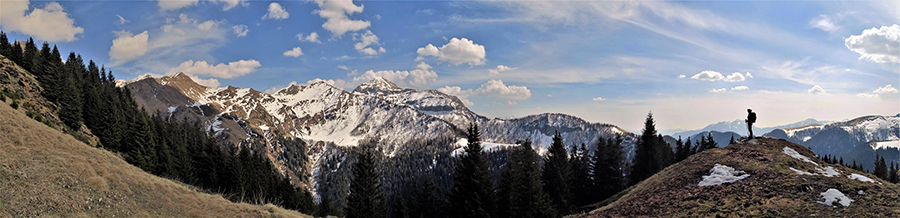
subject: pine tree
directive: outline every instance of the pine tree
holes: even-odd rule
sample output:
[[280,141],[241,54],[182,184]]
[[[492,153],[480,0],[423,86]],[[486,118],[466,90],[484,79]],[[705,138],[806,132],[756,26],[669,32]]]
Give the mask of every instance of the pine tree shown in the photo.
[[681,138],[681,136],[679,136],[675,143],[675,158],[674,162],[678,162],[682,161],[685,157],[687,155],[684,155],[684,154],[687,149],[685,149],[684,143]]
[[630,177],[630,183],[635,184],[644,180],[654,173],[653,170],[653,150],[656,140],[655,136],[657,133],[655,129],[655,123],[652,117],[652,113],[649,113],[644,124],[641,137],[636,145],[633,168]]
[[494,195],[492,177],[487,160],[483,152],[480,140],[480,135],[477,125],[473,123],[468,129],[467,134],[468,143],[465,149],[465,154],[462,155],[454,173],[454,184],[450,192],[449,201],[451,207],[448,211],[450,217],[493,217],[496,209],[496,198]]
[[513,148],[508,157],[506,167],[502,173],[500,185],[498,189],[498,217],[559,217],[551,205],[551,201],[548,195],[543,190],[542,174],[539,164],[538,166],[539,156],[532,148],[530,140],[527,140],[523,143]]
[[889,176],[888,171],[885,160],[883,156],[876,155],[875,167],[874,168],[873,174],[878,177],[885,180],[890,180]]
[[734,136],[732,133],[729,143],[729,145],[730,145],[735,143]]
[[425,176],[417,181],[421,181],[415,185],[411,195],[411,206],[410,217],[415,218],[424,218],[439,217],[444,214],[442,206],[445,203],[439,197],[440,193],[431,176]]
[[387,216],[387,208],[384,196],[382,190],[380,173],[378,169],[381,153],[377,148],[378,141],[371,139],[363,142],[356,149],[357,160],[352,170],[352,181],[349,188],[350,193],[347,199],[346,217],[351,218],[371,217],[375,218]]
[[2,55],[8,58],[9,58],[10,54],[10,49],[11,51],[12,47],[8,40],[7,36],[4,31],[0,31],[0,55]]
[[26,70],[39,77],[40,72],[36,72],[34,68],[35,62],[40,60],[40,53],[37,49],[32,38],[29,38],[24,47],[23,55],[21,58],[21,63],[17,63]]
[[622,168],[625,162],[624,153],[621,146],[623,140],[620,134],[614,139],[600,139],[597,146],[597,150],[594,154],[593,158],[595,162],[593,167],[594,187],[591,189],[595,197],[592,201],[599,202],[613,195],[621,190],[623,186],[624,180]]
[[562,137],[557,131],[552,138],[552,143],[548,150],[548,154],[544,159],[544,166],[542,178],[545,184],[545,188],[553,204],[555,210],[561,214],[568,214],[574,209],[571,204],[573,198],[569,188],[571,179],[571,167],[568,160],[567,153]]
[[9,52],[9,56],[7,56],[10,60],[14,61],[17,65],[22,66],[23,62],[23,50],[21,46],[17,43],[13,44],[11,48],[8,52]]
[[680,158],[683,160],[692,155],[696,152],[691,141],[690,137],[688,137],[684,144],[686,152],[685,150],[685,154]]
[[573,175],[571,188],[573,196],[573,206],[579,207],[590,203],[590,193],[586,191],[592,188],[590,170],[590,162],[589,151],[583,142],[580,147],[574,146],[570,154],[570,162],[571,170]]
[[61,61],[57,61],[60,57],[56,46],[54,46],[51,56],[56,57],[49,60],[59,66],[54,67],[57,71],[55,75],[47,74],[56,86],[55,93],[59,107],[59,114],[60,118],[66,125],[75,130],[79,129],[82,124],[82,101],[80,89],[80,80],[78,80],[84,70],[84,66],[72,52],[70,54],[64,67]]
[[896,162],[892,162],[890,171],[889,172],[890,176],[890,180],[889,181],[893,183],[900,183],[900,168],[898,168],[898,166]]
[[707,144],[705,149],[703,150],[707,150],[711,149],[716,148],[718,147],[717,143],[713,138],[711,134],[711,132],[709,132],[707,138]]

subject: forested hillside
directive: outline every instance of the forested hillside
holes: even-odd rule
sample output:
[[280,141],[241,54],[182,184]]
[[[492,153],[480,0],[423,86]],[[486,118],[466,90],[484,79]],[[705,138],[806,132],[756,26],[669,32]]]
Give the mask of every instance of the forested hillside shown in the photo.
[[[158,114],[150,114],[138,107],[127,89],[116,87],[114,74],[90,60],[86,63],[74,52],[70,53],[64,63],[57,48],[45,42],[39,50],[31,39],[23,43],[10,44],[4,33],[0,33],[0,55],[12,61],[4,63],[3,69],[20,70],[16,75],[32,74],[41,88],[26,87],[11,79],[4,80],[2,97],[9,96],[13,108],[21,107],[17,101],[38,102],[48,101],[47,110],[35,105],[21,105],[29,116],[50,126],[65,125],[60,129],[88,143],[87,131],[76,131],[85,127],[100,140],[94,145],[117,153],[126,161],[148,172],[222,194],[234,202],[273,203],[310,214],[315,208],[311,195],[305,189],[296,187],[272,166],[271,162],[260,152],[254,150],[252,142],[222,147],[195,122],[162,117]],[[34,98],[42,98],[47,100],[23,99],[26,93],[39,93]]]

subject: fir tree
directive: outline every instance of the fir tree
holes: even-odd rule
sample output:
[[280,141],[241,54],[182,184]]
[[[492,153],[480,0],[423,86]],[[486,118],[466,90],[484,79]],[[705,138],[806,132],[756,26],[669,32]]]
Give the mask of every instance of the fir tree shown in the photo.
[[559,217],[551,205],[551,201],[543,189],[544,185],[541,178],[542,173],[538,164],[539,158],[536,152],[532,149],[530,140],[527,140],[520,145],[513,148],[508,157],[506,167],[502,173],[500,185],[498,189],[498,217]]
[[594,201],[601,201],[613,195],[621,190],[623,186],[624,180],[622,168],[625,162],[624,153],[621,146],[622,138],[619,134],[615,140],[602,138],[598,140],[597,150],[594,154],[593,159],[595,163],[593,167],[594,187],[591,189],[595,196]]
[[898,168],[898,166],[896,162],[892,162],[890,171],[889,172],[890,176],[890,180],[889,181],[893,183],[900,183],[900,168]]
[[692,144],[690,137],[688,137],[684,144],[685,148],[685,152],[684,154],[680,154],[681,156],[680,158],[683,160],[692,155],[695,153],[695,150]]
[[356,164],[353,167],[352,173],[353,177],[349,189],[350,193],[347,199],[348,203],[345,211],[348,218],[367,217],[386,217],[387,213],[387,209],[385,199],[381,189],[381,180],[378,168],[381,153],[377,148],[378,141],[370,139],[365,141],[359,145],[355,151],[357,158]]
[[708,149],[718,148],[717,143],[713,138],[711,134],[711,132],[709,132],[707,137],[707,141],[706,148],[703,150],[710,150]]
[[411,206],[410,217],[415,218],[423,218],[438,217],[444,214],[442,207],[445,203],[439,198],[440,193],[431,176],[425,176],[424,178],[417,180],[421,182],[414,185],[414,188],[411,195]]
[[[590,170],[590,162],[589,151],[583,142],[580,147],[574,146],[570,154],[570,162],[571,170],[573,175],[571,188],[573,196],[573,206],[579,207],[594,202],[590,202],[590,193],[586,191],[592,188]],[[576,190],[582,190],[580,191],[574,191]]]
[[885,160],[883,156],[876,155],[875,167],[874,168],[873,174],[878,177],[885,180],[890,180],[887,167]]
[[735,144],[734,136],[732,133],[729,143],[729,145],[734,144]]
[[669,165],[672,159],[672,149],[657,135],[657,131],[655,128],[655,122],[652,116],[652,113],[649,113],[645,122],[640,139],[636,146],[633,168],[630,179],[631,184],[635,184],[651,176]]
[[451,207],[448,211],[450,217],[493,217],[496,209],[496,198],[494,195],[492,177],[487,160],[483,152],[480,140],[480,135],[477,125],[473,123],[468,129],[467,134],[468,143],[464,150],[465,154],[461,155],[459,162],[454,173],[454,183],[450,192],[449,201]]
[[552,143],[548,150],[548,154],[544,159],[544,166],[542,178],[545,184],[545,188],[551,200],[555,210],[561,214],[568,214],[574,209],[571,204],[573,199],[569,187],[572,176],[566,149],[561,135],[557,131],[552,138]]
[[9,58],[10,54],[10,49],[11,51],[12,47],[8,40],[7,36],[4,31],[0,31],[0,55],[2,55],[8,58]]

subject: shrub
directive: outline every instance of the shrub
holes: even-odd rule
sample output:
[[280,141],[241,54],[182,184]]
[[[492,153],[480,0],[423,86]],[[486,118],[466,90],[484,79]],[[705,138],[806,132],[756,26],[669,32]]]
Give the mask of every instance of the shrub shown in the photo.
[[69,132],[69,134],[73,136],[76,139],[84,143],[89,145],[89,138],[86,136],[79,134],[75,132]]
[[6,98],[4,94],[5,93],[0,92],[0,101],[1,101],[5,102]]
[[14,98],[12,102],[10,105],[13,109],[18,109],[19,105],[18,103]]

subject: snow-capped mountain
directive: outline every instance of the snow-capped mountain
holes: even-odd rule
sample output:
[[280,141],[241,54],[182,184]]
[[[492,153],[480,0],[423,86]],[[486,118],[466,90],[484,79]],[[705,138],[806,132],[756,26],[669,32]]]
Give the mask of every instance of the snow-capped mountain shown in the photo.
[[[695,130],[683,130],[679,129],[667,130],[661,130],[660,133],[664,135],[670,135],[676,138],[679,136],[686,137],[695,135],[702,132],[718,131],[719,132],[734,132],[743,135],[748,135],[746,123],[743,119],[737,119],[733,121],[724,121],[712,124],[709,125],[701,129]],[[817,124],[821,125],[829,122],[816,120],[811,118],[794,123],[771,127],[761,127],[755,126],[753,127],[754,135],[762,135],[776,129],[781,129],[797,127]]]
[[846,121],[832,123],[824,125],[809,125],[795,128],[777,129],[765,135],[783,139],[809,147],[819,155],[841,155],[858,145],[874,146],[885,145],[871,142],[877,142],[894,141],[900,139],[900,113],[896,116],[882,116],[878,115],[861,117]]
[[[563,114],[543,114],[511,119],[487,118],[470,111],[459,98],[434,90],[404,89],[383,78],[377,78],[359,85],[352,93],[323,82],[312,83],[306,86],[292,85],[270,94],[247,88],[228,87],[216,88],[202,87],[182,73],[153,79],[148,78],[127,83],[138,103],[150,111],[159,111],[169,116],[199,118],[206,128],[215,132],[217,138],[230,140],[235,144],[243,143],[247,139],[265,142],[270,158],[283,172],[295,178],[300,174],[315,175],[326,173],[321,168],[343,150],[338,148],[356,146],[363,138],[379,138],[382,151],[390,158],[414,140],[448,137],[457,142],[453,146],[464,144],[459,142],[465,138],[465,129],[472,123],[479,124],[483,143],[513,144],[520,140],[531,139],[536,149],[541,152],[549,146],[553,135],[557,130],[562,135],[567,146],[582,144],[594,145],[599,137],[614,137],[620,133],[624,139],[623,145],[630,160],[633,153],[635,135],[610,124],[590,123],[577,117]],[[277,137],[301,138],[308,143],[306,154],[287,154],[278,142]],[[282,161],[282,157],[304,155],[310,162],[305,166],[294,166]],[[315,176],[312,180],[303,182],[315,188]],[[287,172],[297,172],[294,176]]]

